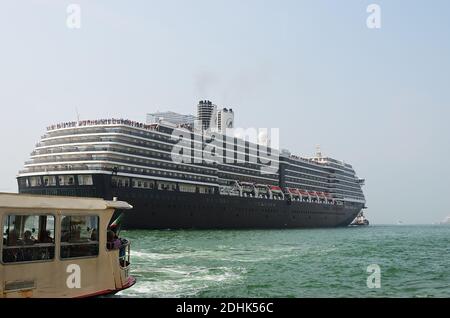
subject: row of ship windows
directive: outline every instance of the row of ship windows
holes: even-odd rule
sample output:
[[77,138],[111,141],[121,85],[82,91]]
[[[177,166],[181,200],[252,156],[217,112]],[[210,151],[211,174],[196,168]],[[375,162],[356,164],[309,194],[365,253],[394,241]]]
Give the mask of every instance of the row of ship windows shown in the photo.
[[254,182],[260,183],[274,185],[278,185],[278,180],[279,179],[275,178],[271,181],[272,180],[263,179],[256,177],[251,177],[243,175],[232,175],[224,173],[219,172],[218,177],[219,175],[219,180],[229,180],[233,181],[237,180],[241,182],[245,182],[256,183]]
[[[128,135],[132,138],[131,136],[135,136],[145,138],[152,140],[160,140],[164,142],[173,144],[175,141],[171,135],[159,135],[161,134],[142,132],[144,131],[135,132],[131,130],[122,128],[107,128],[102,131],[105,133],[120,133]],[[230,149],[237,149],[237,151],[245,152],[250,150],[251,151],[256,152],[258,145],[255,144],[254,147],[250,147],[250,144],[247,142],[237,142],[233,137],[233,141],[227,139],[226,142],[221,138],[219,142],[215,142],[215,145],[225,148],[225,144],[229,144]],[[99,133],[99,130],[87,130],[87,129],[80,132],[77,131],[69,133],[73,134]],[[62,134],[50,134],[53,136],[63,136],[67,135],[67,132]],[[195,140],[196,142],[201,140],[201,136],[197,136]],[[192,135],[190,138],[193,139]]]
[[[225,170],[240,172],[250,174],[256,174],[260,173],[260,167],[256,164],[249,162],[248,157],[245,159],[243,164],[247,165],[249,169],[241,169],[231,166],[221,164],[222,169]],[[151,155],[151,157],[172,162],[172,155],[167,153],[163,153],[151,151],[134,151],[130,148],[126,148],[126,151],[130,154],[141,155],[139,154]],[[168,165],[157,161],[147,160],[143,158],[138,158],[123,156],[120,157],[116,155],[117,161],[139,162],[148,164],[150,162],[154,165],[160,166],[161,165]],[[202,168],[202,170],[198,168],[193,168],[190,166],[182,165],[168,164],[169,167],[176,168],[180,170],[213,173],[215,171],[207,167]],[[93,147],[87,150],[102,151],[112,151],[125,154],[127,153],[117,148],[107,147],[96,149]],[[109,159],[111,155],[107,156],[103,155],[91,155],[93,154],[84,156],[87,160],[94,158],[98,160],[105,159]],[[47,159],[35,158],[32,163],[42,163],[53,162]],[[82,154],[77,156],[67,157],[66,160],[75,160],[79,161],[83,159]],[[187,157],[188,163],[196,163],[189,154]],[[201,164],[205,164],[202,158],[198,157]],[[77,147],[68,151],[80,151]],[[54,158],[53,161],[57,161]],[[253,169],[255,170],[248,170]]]
[[[131,162],[140,163],[150,166],[165,167],[185,171],[190,171],[200,173],[205,173],[205,174],[209,172],[214,173],[214,171],[207,169],[203,167],[196,168],[194,167],[181,165],[168,162],[164,162],[149,160],[135,158],[127,157],[127,161]],[[250,175],[258,176],[262,174],[260,170],[257,171],[253,170],[249,170],[244,168],[232,167],[224,165],[220,165],[220,170],[225,171],[235,172],[243,174]],[[110,156],[106,156],[105,159],[115,160],[117,161],[121,161],[124,159],[118,158],[119,159],[110,158]],[[278,175],[269,175],[266,177],[278,178]]]
[[289,172],[288,171],[289,175],[286,176],[299,179],[305,179],[320,182],[325,183],[329,183],[330,181],[330,179],[329,178],[317,177],[306,174],[301,173]]
[[357,179],[353,179],[350,183],[350,181],[343,180],[338,178],[337,181],[338,179],[339,184],[349,187],[353,187],[360,188],[359,182],[358,184],[355,180]]
[[346,173],[339,171],[334,171],[336,172],[332,172],[336,175],[336,178],[344,180],[353,181],[355,180],[355,173]]
[[324,172],[314,171],[309,169],[303,168],[302,168],[295,166],[289,165],[287,169],[285,170],[290,170],[295,173],[295,172],[302,173],[312,174],[316,174],[324,178],[328,178],[329,174],[330,173]]
[[96,137],[90,136],[83,137],[71,138],[68,140],[50,140],[42,142],[43,146],[51,146],[55,145],[55,146],[63,144],[67,144],[85,142],[121,142],[126,144],[137,145],[135,146],[145,147],[162,150],[169,152],[172,150],[172,145],[159,144],[152,142],[148,142],[140,140],[132,139],[134,140],[128,140],[124,138],[118,137],[104,137],[98,136]]
[[158,168],[159,167],[178,170],[181,171],[198,173],[199,174],[210,174],[210,175],[215,173],[215,171],[199,166],[199,167],[186,166],[169,162],[164,162],[134,158],[130,157],[126,157],[126,160],[119,157],[114,158],[114,156],[100,156],[95,158],[97,160],[113,161],[126,163],[127,162]]
[[[180,170],[196,172],[204,172],[212,174],[215,170],[210,169],[206,167],[202,168],[197,168],[190,166],[171,164],[162,163],[159,161],[151,161],[155,165],[159,166],[164,165],[172,168],[176,168]],[[141,153],[144,154],[149,155],[155,159],[160,158],[169,162],[173,162],[170,154],[163,153],[151,151],[134,151],[130,148],[127,148],[128,153],[137,155]],[[90,149],[88,147],[86,151],[92,151],[90,150],[98,151],[110,151],[127,154],[122,150],[118,150],[120,149],[110,147],[106,147],[98,149],[95,149],[95,146]],[[130,159],[132,157],[127,157],[128,161],[140,162],[144,163],[145,162],[149,162],[148,160],[136,158]],[[86,158],[90,158],[94,157],[99,160],[103,157],[102,156],[90,155],[91,157]],[[36,163],[41,162],[48,162],[48,160],[42,160],[40,161],[36,159],[35,160]],[[73,157],[75,159],[80,159],[81,155]],[[72,151],[80,151],[78,148]],[[122,157],[119,157],[119,160],[122,160]],[[70,156],[66,159],[70,160]]]
[[299,183],[303,184],[310,185],[322,188],[328,188],[321,182],[316,182],[302,179],[287,177],[285,179],[286,184],[287,183]]
[[[119,162],[127,161],[128,162],[141,163],[148,166],[170,168],[182,171],[187,171],[201,173],[207,173],[206,169],[202,167],[197,168],[189,166],[184,166],[168,162],[163,162],[150,160],[146,160],[133,158],[127,158],[127,160],[113,158],[110,156],[99,156],[91,159],[100,160],[113,160]],[[246,175],[259,176],[263,174],[260,171],[246,170],[239,168],[233,168],[225,166],[220,167],[225,171],[234,171],[241,174]],[[267,178],[277,180],[279,176],[271,174],[272,175],[265,175],[264,178]],[[178,177],[178,173],[166,172],[161,172],[164,174],[169,173],[169,175],[174,174]],[[134,168],[136,172],[139,168],[138,168]],[[150,170],[154,173],[155,173],[155,170]],[[209,180],[215,180],[205,177]]]
[[170,191],[175,191],[193,193],[213,194],[215,191],[214,187],[205,186],[188,184],[178,183],[163,181],[159,181],[143,179],[139,179],[123,177],[113,176],[111,182],[112,187],[117,188],[128,188],[130,187],[135,188],[150,189],[150,190],[154,189]]
[[116,167],[118,171],[127,172],[141,173],[151,175],[167,177],[171,177],[184,179],[189,180],[195,180],[211,182],[215,182],[216,180],[215,178],[202,176],[178,173],[151,169],[134,168],[123,166],[118,166],[120,167]]
[[[286,177],[286,182],[289,183],[298,183],[312,185],[323,188],[329,188],[327,187],[323,183],[311,182],[306,180],[302,180]],[[339,189],[347,193],[352,193],[356,192],[362,194],[362,191],[360,187],[349,187],[343,186],[340,184],[336,184],[334,188]]]
[[78,175],[77,178],[73,175],[66,175],[56,176],[53,175],[49,176],[43,176],[23,177],[19,178],[19,184],[22,188],[25,187],[30,187],[53,186],[74,186],[72,185],[88,186],[93,185],[93,180],[92,175]]
[[298,167],[299,166],[304,166],[308,168],[311,168],[303,172],[311,172],[311,169],[314,169],[315,172],[322,173],[327,176],[327,172],[323,171],[323,172],[316,170],[322,170],[325,168],[321,165],[315,165],[307,163],[304,161],[293,161],[289,159],[288,160],[284,160],[289,166],[291,168],[294,170],[299,169],[303,169]]
[[[116,152],[122,154],[142,155],[147,157],[164,160],[172,162],[172,154],[159,152],[140,149],[129,148],[123,147],[125,149],[121,149],[117,147],[107,146],[109,147],[87,146],[85,147],[78,147],[70,148],[65,150],[61,147],[62,148],[54,148],[50,151],[51,150],[37,150],[35,154],[48,154],[69,152],[86,151],[105,151]],[[247,162],[242,163],[246,165],[245,170],[237,168],[234,166],[230,166],[237,161],[235,159],[233,162],[229,162],[230,165],[220,164],[222,170],[225,170],[239,172],[245,172],[251,169],[257,170],[256,172],[260,171],[258,164]],[[191,169],[190,166],[177,165],[177,169],[181,169],[183,166],[185,171],[197,171]],[[48,162],[48,160],[42,159],[34,159],[34,163],[44,162]],[[205,167],[204,170],[210,173],[214,173],[214,170]],[[138,160],[143,163],[142,159],[135,159],[135,161]],[[80,156],[76,156],[75,159],[81,158]],[[188,156],[188,160],[192,160],[190,156]],[[199,160],[202,161],[201,157]]]
[[264,174],[260,171],[262,170],[257,171],[251,170],[247,170],[239,168],[232,167],[226,166],[220,166],[219,171],[220,172],[224,173],[229,172],[234,172],[246,175],[260,176],[264,175],[265,178],[278,179],[278,174]]
[[346,191],[341,191],[337,190],[336,193],[344,196],[347,198],[351,198],[360,200],[365,198],[364,197],[362,191],[360,195],[355,195],[354,193],[350,193]]
[[346,167],[344,167],[340,165],[332,163],[328,163],[328,166],[330,166],[344,171],[350,174],[354,174],[354,170]]
[[[99,136],[95,137],[91,136],[81,136],[79,137],[68,137],[67,140],[45,140],[42,142],[44,146],[58,145],[62,142],[67,143],[76,143],[81,141],[86,142],[121,142],[127,144],[131,144],[143,147],[143,146],[164,151],[169,152],[171,151],[174,145],[173,143],[165,144],[136,139],[129,137],[118,136],[110,137],[105,137]],[[249,149],[245,149],[238,146],[228,149],[224,149],[216,147],[217,152],[222,157],[225,150],[225,156],[229,152],[234,155],[240,152],[240,156],[249,155]],[[256,155],[256,151],[251,149],[250,154]],[[188,147],[192,149],[190,142],[183,147]],[[201,151],[200,146],[199,149],[193,148],[193,150],[197,151]],[[203,147],[206,145],[204,143]]]
[[361,187],[355,184],[356,185],[351,186],[345,185],[340,182],[337,184],[337,188],[348,191],[361,192],[362,192]]
[[[125,144],[130,144],[142,147],[147,146],[145,147],[156,149],[169,153],[173,150],[173,145],[159,144],[154,142],[150,142],[142,140],[132,139],[130,140],[126,138],[122,137],[100,137],[102,136],[95,137],[87,136],[85,137],[70,138],[70,143],[89,142],[121,142]],[[218,149],[219,158],[232,158],[237,159],[241,157],[243,158],[246,157],[245,161],[250,161],[248,151],[242,151],[242,153],[240,154],[236,152],[241,150],[238,147],[237,150],[233,149],[230,149],[232,156],[227,156],[227,152],[225,152],[225,157],[222,149]],[[56,140],[50,140],[41,142],[46,146],[56,145],[60,145],[62,141]],[[252,151],[253,157],[257,159],[256,152]],[[201,152],[201,150],[194,149],[194,153]],[[274,158],[263,156],[266,158],[274,160]],[[190,144],[186,146],[190,148]],[[64,143],[68,143],[66,140]],[[201,156],[196,156],[201,158]]]
[[[158,176],[178,178],[180,179],[196,181],[212,182],[216,182],[216,178],[212,177],[204,177],[204,176],[170,172],[152,169],[147,169],[125,166],[116,166],[109,164],[91,164],[89,165],[64,165],[50,166],[45,169],[41,168],[29,168],[25,171],[30,172],[40,172],[45,173],[46,170],[62,171],[73,170],[101,170],[122,172],[126,173],[130,173],[143,174],[151,176]],[[73,185],[75,181],[68,181],[72,183],[68,184],[64,183],[64,185]]]

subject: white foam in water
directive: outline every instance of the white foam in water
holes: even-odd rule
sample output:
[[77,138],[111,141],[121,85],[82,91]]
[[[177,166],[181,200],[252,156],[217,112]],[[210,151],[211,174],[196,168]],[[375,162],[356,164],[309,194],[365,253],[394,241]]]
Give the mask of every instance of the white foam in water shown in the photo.
[[[240,268],[235,269],[226,267],[220,267],[212,268],[181,265],[149,269],[147,273],[151,272],[164,273],[168,275],[162,280],[155,281],[148,277],[139,275],[138,281],[134,287],[128,290],[123,291],[117,294],[125,297],[129,296],[136,297],[181,297],[194,296],[201,292],[217,285],[224,286],[242,279],[246,271]],[[220,271],[220,273],[211,273],[211,271]]]

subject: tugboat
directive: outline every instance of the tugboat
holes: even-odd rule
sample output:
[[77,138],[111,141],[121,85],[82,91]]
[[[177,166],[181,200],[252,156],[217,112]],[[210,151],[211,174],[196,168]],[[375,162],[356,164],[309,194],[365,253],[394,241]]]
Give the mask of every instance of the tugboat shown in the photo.
[[0,193],[0,221],[2,226],[3,238],[0,242],[0,298],[69,298],[90,297],[117,293],[134,285],[136,281],[130,274],[130,241],[118,237],[118,222],[110,223],[115,210],[127,210],[133,208],[128,203],[116,200],[110,201],[99,199]]
[[362,211],[361,211],[355,219],[350,225],[351,226],[368,226],[369,224],[369,220],[365,218],[365,217]]

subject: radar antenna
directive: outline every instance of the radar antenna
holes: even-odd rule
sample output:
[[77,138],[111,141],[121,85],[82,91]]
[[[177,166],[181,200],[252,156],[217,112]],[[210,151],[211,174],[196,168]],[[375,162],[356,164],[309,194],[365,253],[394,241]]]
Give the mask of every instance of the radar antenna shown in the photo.
[[317,145],[316,148],[316,157],[318,158],[322,158],[322,154],[320,146],[321,145]]

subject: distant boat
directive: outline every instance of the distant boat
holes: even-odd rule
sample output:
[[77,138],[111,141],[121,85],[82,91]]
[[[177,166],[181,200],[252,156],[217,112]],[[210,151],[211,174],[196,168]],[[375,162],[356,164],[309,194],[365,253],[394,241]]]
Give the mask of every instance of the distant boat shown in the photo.
[[349,225],[352,226],[368,226],[369,224],[369,220],[365,218],[365,217],[363,213],[364,212],[360,212],[353,222]]
[[449,225],[450,225],[450,216],[449,216],[445,218],[440,224]]
[[403,225],[404,223],[404,222],[399,220],[398,222],[397,220],[397,225]]

